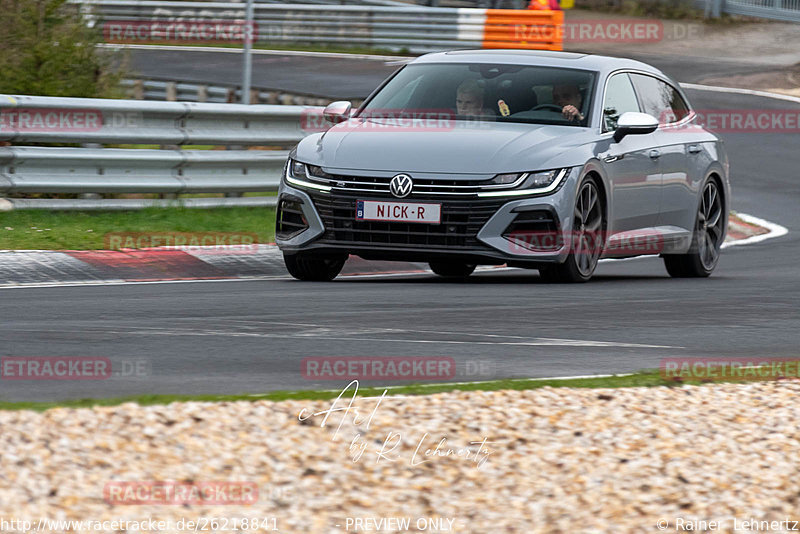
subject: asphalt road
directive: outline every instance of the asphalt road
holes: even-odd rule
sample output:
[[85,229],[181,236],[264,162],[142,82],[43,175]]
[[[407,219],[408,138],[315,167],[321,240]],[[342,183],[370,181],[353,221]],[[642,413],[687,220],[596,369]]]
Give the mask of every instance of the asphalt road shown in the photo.
[[[394,64],[404,58],[390,61],[355,59],[344,57],[324,57],[281,54],[264,54],[256,51],[252,57],[252,87],[261,89],[281,91],[291,93],[327,97],[333,99],[359,99],[365,97],[400,65]],[[170,50],[141,50],[135,49],[130,51],[129,69],[144,78],[181,81],[226,86],[235,85],[241,81],[242,58],[239,52],[212,52],[198,51],[190,52]]]
[[[339,279],[331,283],[302,283],[287,279],[0,290],[0,356],[98,356],[111,358],[116,370],[146,360],[145,376],[119,377],[97,381],[1,381],[1,400],[39,400],[158,393],[232,393],[309,388],[342,388],[343,382],[307,380],[301,374],[301,359],[316,356],[447,356],[457,360],[457,380],[479,380],[500,377],[539,377],[621,372],[657,367],[664,357],[737,356],[797,357],[800,327],[798,270],[800,217],[796,136],[776,133],[722,133],[731,157],[734,209],[776,222],[789,228],[789,235],[757,244],[726,249],[713,277],[701,280],[670,280],[658,258],[603,263],[592,282],[582,285],[544,285],[534,271],[500,271],[477,274],[465,283],[445,282],[431,275]],[[751,96],[688,91],[697,109],[800,109],[800,105]]]
[[[253,59],[252,84],[256,88],[327,97],[333,99],[364,99],[380,82],[397,69],[402,58],[394,60],[369,60],[344,57],[324,57],[255,52]],[[236,85],[241,78],[241,53],[229,51],[225,52],[152,49],[132,49],[130,53],[129,67],[132,72],[146,78],[224,85]],[[680,82],[696,82],[708,77],[751,73],[775,69],[774,65],[762,65],[749,61],[722,59],[712,60],[675,55],[635,54],[625,56],[650,63]]]

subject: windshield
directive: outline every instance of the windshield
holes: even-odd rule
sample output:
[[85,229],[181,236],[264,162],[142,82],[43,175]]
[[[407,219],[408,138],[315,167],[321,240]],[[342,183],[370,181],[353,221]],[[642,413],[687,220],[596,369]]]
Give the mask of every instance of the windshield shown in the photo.
[[587,71],[548,67],[500,64],[448,64],[409,64],[387,83],[362,109],[358,116],[380,117],[432,111],[454,114],[457,120],[492,121],[587,126],[595,74]]

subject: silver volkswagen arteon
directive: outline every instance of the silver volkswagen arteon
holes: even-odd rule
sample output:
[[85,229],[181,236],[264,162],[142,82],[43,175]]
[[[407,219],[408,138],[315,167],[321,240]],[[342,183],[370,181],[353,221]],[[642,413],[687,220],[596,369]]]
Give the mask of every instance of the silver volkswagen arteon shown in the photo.
[[290,154],[279,191],[275,238],[291,275],[302,280],[331,280],[339,273],[349,253],[366,259],[425,261],[441,277],[466,277],[481,263],[537,269],[545,280],[581,282],[590,279],[600,258],[661,254],[669,274],[676,277],[707,277],[716,266],[726,231],[729,200],[728,162],[720,139],[695,123],[696,116],[678,85],[652,66],[626,59],[558,52],[476,50],[435,53],[416,58],[392,75],[354,112],[349,102],[333,102],[323,112],[332,127],[304,138]]

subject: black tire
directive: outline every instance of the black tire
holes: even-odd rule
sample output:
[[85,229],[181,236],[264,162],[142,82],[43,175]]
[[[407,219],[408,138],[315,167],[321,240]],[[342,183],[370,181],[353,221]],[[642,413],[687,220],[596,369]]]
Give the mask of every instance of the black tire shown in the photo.
[[579,187],[573,214],[573,228],[570,239],[570,252],[565,262],[551,266],[539,268],[540,278],[544,281],[550,283],[564,282],[569,283],[580,283],[587,282],[592,276],[595,270],[604,246],[603,236],[605,232],[605,208],[599,185],[592,176],[584,178]]
[[685,255],[667,255],[663,256],[665,267],[669,275],[674,278],[684,278],[688,277],[686,266],[686,259]]
[[670,276],[676,278],[700,278],[710,276],[718,262],[720,248],[724,239],[724,227],[727,216],[722,190],[716,180],[710,179],[704,184],[698,209],[696,221],[689,252],[685,254],[669,255],[663,255],[665,267]]
[[319,257],[311,255],[301,254],[290,255],[284,254],[284,260],[287,270],[294,278],[304,281],[331,281],[341,272],[347,257]]
[[560,272],[561,271],[554,266],[543,268],[538,269],[541,280],[547,283],[557,283],[561,281]]
[[432,271],[438,275],[447,278],[466,278],[474,272],[476,265],[457,262],[430,262],[429,265]]

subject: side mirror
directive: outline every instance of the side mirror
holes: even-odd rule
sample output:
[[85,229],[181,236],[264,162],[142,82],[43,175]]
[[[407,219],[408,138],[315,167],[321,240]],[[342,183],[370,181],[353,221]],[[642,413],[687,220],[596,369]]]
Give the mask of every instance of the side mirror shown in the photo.
[[614,140],[617,142],[621,141],[626,135],[641,134],[647,134],[656,130],[659,124],[657,119],[650,115],[645,113],[635,112],[624,112],[618,121],[614,136]]
[[349,119],[350,117],[352,106],[351,102],[347,101],[335,101],[326,106],[323,112],[323,116],[326,121],[336,124],[343,122]]

